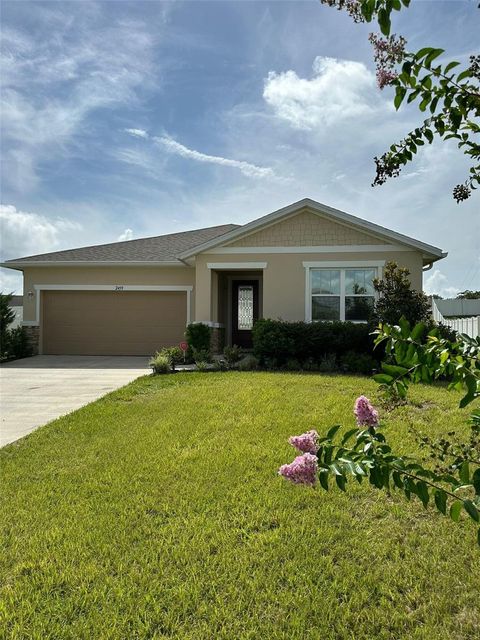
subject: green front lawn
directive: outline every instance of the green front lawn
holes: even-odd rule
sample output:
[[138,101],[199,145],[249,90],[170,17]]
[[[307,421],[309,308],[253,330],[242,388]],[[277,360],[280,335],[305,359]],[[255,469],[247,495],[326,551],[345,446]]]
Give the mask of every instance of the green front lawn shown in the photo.
[[[291,461],[295,454],[286,437],[313,428],[321,430],[340,421],[353,427],[352,405],[361,392],[378,401],[376,384],[366,378],[292,374],[246,373],[186,374],[153,378],[148,376],[42,429],[0,451],[2,544],[0,579],[0,636],[15,639],[99,639],[176,638],[196,640],[293,639],[390,639],[460,640],[480,637],[480,555],[471,521],[456,525],[432,510],[354,483],[346,494],[292,486],[275,474],[280,464]],[[410,423],[432,433],[462,428],[469,410],[457,410],[459,395],[439,388],[415,387],[409,395],[415,403],[384,416],[393,442],[405,451]]]

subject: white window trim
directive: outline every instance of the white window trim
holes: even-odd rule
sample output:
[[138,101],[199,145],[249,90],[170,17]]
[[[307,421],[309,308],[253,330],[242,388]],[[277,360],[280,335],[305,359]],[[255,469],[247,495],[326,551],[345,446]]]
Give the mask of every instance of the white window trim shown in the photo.
[[[305,270],[305,321],[311,323],[312,321],[312,299],[311,276],[311,269],[326,269],[331,268],[340,269],[340,319],[345,318],[345,269],[356,268],[376,268],[377,272],[376,277],[381,278],[383,274],[383,269],[385,265],[385,261],[371,260],[363,261],[325,261],[303,262],[303,266]],[[364,322],[362,321],[351,321],[354,322]]]
[[189,285],[126,285],[116,284],[112,285],[70,284],[41,284],[32,286],[36,293],[35,321],[24,321],[22,326],[40,326],[41,292],[44,291],[115,291],[119,292],[146,291],[159,292],[163,291],[186,292],[187,296],[187,326],[191,321],[191,294],[194,286]]

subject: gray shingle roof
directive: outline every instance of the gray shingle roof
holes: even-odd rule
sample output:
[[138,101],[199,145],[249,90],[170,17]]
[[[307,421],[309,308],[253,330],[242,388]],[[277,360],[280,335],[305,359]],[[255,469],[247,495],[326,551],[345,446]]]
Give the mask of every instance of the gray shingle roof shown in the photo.
[[240,225],[228,224],[201,229],[159,236],[85,247],[29,256],[6,261],[4,264],[22,262],[80,262],[173,262],[177,260],[177,255],[233,230]]

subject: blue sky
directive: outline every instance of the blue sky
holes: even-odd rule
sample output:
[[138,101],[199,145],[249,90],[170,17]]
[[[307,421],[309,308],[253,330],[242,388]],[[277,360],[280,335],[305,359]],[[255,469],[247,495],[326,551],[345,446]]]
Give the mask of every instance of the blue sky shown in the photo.
[[[2,2],[2,172],[1,259],[85,245],[160,234],[230,222],[243,223],[307,196],[448,250],[450,256],[425,276],[426,289],[447,296],[465,288],[480,288],[479,224],[480,194],[458,206],[451,197],[451,187],[465,179],[468,163],[453,145],[437,144],[425,148],[399,178],[373,190],[374,158],[421,120],[418,111],[410,106],[394,112],[389,92],[376,89],[371,48],[366,38],[373,26],[354,24],[348,16],[316,2],[107,2]],[[429,45],[445,48],[450,58],[464,61],[479,49],[480,13],[473,1],[413,1],[411,8],[395,15],[394,30],[407,38],[410,50]],[[21,277],[2,268],[0,287],[21,291]]]

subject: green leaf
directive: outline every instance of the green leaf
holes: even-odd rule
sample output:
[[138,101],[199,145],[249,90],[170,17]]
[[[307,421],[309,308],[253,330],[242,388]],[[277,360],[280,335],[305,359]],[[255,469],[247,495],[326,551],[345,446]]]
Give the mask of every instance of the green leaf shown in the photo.
[[[426,327],[426,325],[422,322],[420,322],[416,324],[412,330],[410,338],[415,341],[419,340],[423,335],[425,331]],[[432,140],[433,138],[433,134],[429,133],[432,135]]]
[[425,137],[431,145],[432,141],[433,142],[434,137],[433,132],[429,129],[425,129],[424,134]]
[[430,112],[433,113],[435,112],[437,105],[439,101],[439,97],[437,96],[435,97],[434,97],[430,104]]
[[390,376],[403,376],[408,373],[408,369],[404,367],[396,365],[392,365],[387,363],[382,362],[381,366],[382,366],[383,371]]
[[455,61],[451,61],[453,62],[448,63],[445,68],[444,70],[444,74],[446,74],[452,69],[460,64],[460,62]]
[[383,35],[388,36],[390,33],[391,23],[389,15],[387,11],[382,7],[378,12],[378,16],[377,16],[380,29]]
[[477,468],[472,477],[472,481],[475,491],[476,495],[480,495],[480,468]]
[[427,75],[421,80],[421,84],[428,90],[430,90],[432,86],[432,84],[431,75]]
[[427,484],[423,481],[418,481],[416,486],[417,492],[417,494],[422,503],[425,509],[426,508],[427,508],[430,496],[429,495],[428,488]]
[[369,22],[372,20],[374,9],[375,11],[375,0],[365,0],[367,1],[361,3],[360,7],[362,15],[363,15],[367,22]]
[[472,501],[467,499],[468,500],[464,500],[463,505],[465,510],[475,522],[479,522],[480,520],[480,512],[477,508]]
[[343,437],[341,443],[343,446],[356,432],[357,434],[358,429],[354,428],[346,432]]
[[466,69],[457,76],[457,82],[459,82],[464,79],[467,78],[471,77],[472,74],[470,70],[468,69]]
[[[399,319],[399,324],[401,331],[401,333],[402,337],[406,338],[409,336],[410,332],[410,324],[407,319],[403,316]],[[418,140],[417,143],[418,145]]]
[[477,534],[477,542],[480,547],[480,529],[479,527]]
[[446,515],[447,503],[447,495],[444,490],[438,489],[435,491],[434,498],[435,504],[438,510],[444,515]]
[[433,47],[424,47],[419,50],[414,56],[416,60],[420,60],[425,57],[433,51]]
[[464,485],[468,485],[470,482],[469,464],[468,461],[464,461],[461,465],[459,469],[459,477],[461,481]]
[[394,483],[397,488],[402,489],[404,488],[404,484],[401,477],[400,473],[398,471],[394,471],[392,474],[392,478]]
[[461,501],[454,501],[450,507],[450,517],[453,521],[458,522],[459,520],[461,511],[463,506],[463,502]]
[[406,88],[399,85],[396,89],[396,94],[394,100],[394,105],[396,109],[397,111],[401,105],[406,94]]
[[324,490],[328,491],[329,487],[328,482],[329,477],[328,470],[324,469],[321,469],[319,473],[319,478],[320,484]]
[[430,68],[431,63],[439,56],[443,53],[444,53],[444,49],[433,49],[430,54],[429,53],[425,59],[425,65]]
[[340,429],[341,425],[334,425],[334,426],[330,428],[326,435],[327,438],[332,440],[338,431]]
[[460,112],[454,109],[453,108],[450,112],[450,119],[455,130],[459,128],[462,121],[462,116]]
[[336,475],[335,477],[336,483],[340,490],[344,491],[345,493],[346,489],[345,487],[346,483],[346,479],[344,476]]
[[423,112],[425,111],[430,101],[430,96],[426,97],[426,99],[425,97],[419,105],[419,109]]
[[373,377],[374,381],[380,384],[390,384],[394,380],[392,376],[380,373],[381,374],[375,374]]
[[467,388],[467,393],[461,400],[458,407],[463,408],[471,402],[475,397],[477,389],[477,381],[474,375],[469,373],[465,377],[465,384]]

